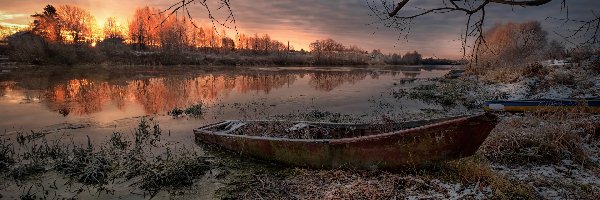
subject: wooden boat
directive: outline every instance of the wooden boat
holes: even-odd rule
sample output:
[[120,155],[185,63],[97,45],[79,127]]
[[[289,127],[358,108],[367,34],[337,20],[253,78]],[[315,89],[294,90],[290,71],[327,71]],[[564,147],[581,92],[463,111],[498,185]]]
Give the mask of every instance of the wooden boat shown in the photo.
[[320,168],[336,168],[341,167],[370,169],[374,168],[391,169],[402,167],[417,167],[438,162],[461,158],[473,155],[497,123],[497,116],[487,113],[479,115],[385,124],[362,124],[306,122],[272,121],[226,121],[205,126],[194,130],[196,141],[218,146],[234,152],[259,158],[293,165]]
[[548,99],[526,100],[504,101],[489,101],[485,102],[484,106],[484,110],[489,111],[523,112],[541,112],[576,111],[594,113],[600,113],[600,100],[599,96],[594,98],[574,99]]

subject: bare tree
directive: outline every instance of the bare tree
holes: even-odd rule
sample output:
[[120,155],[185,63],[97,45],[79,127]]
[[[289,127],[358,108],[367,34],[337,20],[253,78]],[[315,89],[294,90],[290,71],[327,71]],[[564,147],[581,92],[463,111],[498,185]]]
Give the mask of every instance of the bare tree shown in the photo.
[[521,66],[530,62],[538,61],[544,57],[539,54],[544,53],[544,49],[547,44],[546,33],[542,28],[540,23],[536,21],[530,21],[532,22],[517,23],[509,22],[505,24],[497,24],[483,33],[486,40],[486,47],[477,52],[478,64],[484,67],[500,67]]
[[163,23],[172,16],[176,16],[180,14],[186,18],[191,21],[191,22],[194,27],[199,27],[193,22],[193,18],[189,10],[190,6],[198,4],[203,7],[206,14],[208,18],[211,22],[214,30],[217,30],[218,26],[226,28],[235,30],[237,38],[238,31],[236,24],[236,19],[232,10],[230,0],[181,0],[162,11],[157,14],[166,14],[166,17],[163,21]]
[[[441,0],[439,4],[431,8],[417,8],[416,12],[407,11],[403,12],[409,3],[419,1],[417,0],[401,0],[400,2],[385,0],[365,0],[368,6],[377,18],[379,23],[386,27],[394,28],[400,31],[400,35],[406,37],[410,32],[411,25],[414,25],[413,20],[424,16],[431,15],[449,13],[463,13],[467,16],[465,33],[461,34],[462,42],[462,52],[467,56],[467,49],[471,49],[474,60],[477,60],[476,52],[487,46],[483,28],[486,16],[486,8],[493,6],[498,6],[502,5],[516,7],[532,7],[544,5],[554,1],[561,1],[561,9],[567,9],[566,4],[566,0]],[[586,34],[588,38],[581,43],[588,44],[598,44],[598,40],[597,36],[600,31],[600,17],[593,12],[593,17],[588,20],[577,20],[566,18],[556,18],[554,19],[580,24],[577,28],[568,30],[572,33],[563,37],[569,39]],[[474,43],[470,45],[469,38],[474,38]]]

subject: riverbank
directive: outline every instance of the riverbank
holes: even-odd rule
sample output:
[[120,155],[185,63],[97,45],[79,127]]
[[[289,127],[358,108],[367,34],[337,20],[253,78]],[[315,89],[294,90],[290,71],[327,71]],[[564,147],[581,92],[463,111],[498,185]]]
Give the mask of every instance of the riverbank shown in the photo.
[[[361,80],[367,77],[378,77],[386,82],[384,93],[370,96],[367,101],[371,104],[367,110],[360,108],[362,114],[329,111],[322,108],[310,106],[292,108],[299,111],[284,113],[273,112],[279,110],[287,110],[287,100],[265,102],[260,100],[244,103],[218,103],[214,105],[205,104],[186,114],[187,107],[170,107],[168,111],[181,110],[183,115],[167,115],[167,111],[161,110],[157,114],[112,118],[107,122],[97,121],[103,116],[75,118],[68,123],[58,123],[38,129],[21,127],[3,134],[0,150],[3,165],[0,174],[5,181],[0,186],[0,194],[7,198],[35,197],[96,199],[111,198],[138,199],[151,198],[210,199],[248,199],[252,198],[281,199],[317,199],[362,198],[372,199],[407,198],[411,199],[428,198],[440,199],[455,198],[598,198],[600,156],[598,116],[580,113],[501,115],[501,120],[475,156],[422,169],[407,169],[396,171],[336,169],[325,170],[290,167],[246,158],[194,144],[190,127],[198,127],[222,119],[224,115],[246,119],[277,119],[346,122],[375,122],[379,120],[403,120],[439,117],[480,112],[481,98],[515,99],[525,96],[560,94],[568,96],[575,94],[593,95],[598,85],[586,87],[553,83],[556,88],[570,88],[569,93],[558,93],[553,90],[529,90],[532,77],[519,78],[516,82],[489,81],[482,76],[453,79],[423,77],[408,81],[399,77],[383,78],[384,73],[362,72],[355,76],[343,72],[340,81],[329,73],[309,78],[306,83],[320,91],[330,91],[336,87],[319,83],[345,83],[355,90],[343,89],[354,94]],[[175,80],[163,82],[167,89],[155,84],[145,85],[138,81],[132,91],[148,88],[159,88],[140,92],[161,96],[160,103],[167,97],[160,93],[182,87]],[[418,98],[435,106],[411,110],[388,104],[405,98]],[[78,92],[102,96],[109,93],[94,89],[95,85],[111,88],[93,81],[69,86],[84,88]],[[597,84],[597,75],[589,74],[591,83]],[[91,102],[90,98],[83,97],[75,102]],[[201,78],[200,83],[219,78]],[[263,84],[265,78],[252,78]],[[546,75],[538,81],[549,82]],[[281,85],[290,85],[288,77]],[[161,104],[160,108],[178,104]],[[175,93],[178,100],[183,96]]]
[[[600,126],[597,116],[579,115],[566,117],[534,114],[529,114],[522,116],[505,116],[480,149],[475,156],[422,169],[394,171],[337,169],[324,170],[288,167],[239,156],[202,146],[191,146],[161,130],[160,115],[155,119],[142,118],[132,119],[118,126],[137,128],[128,133],[115,132],[107,138],[81,136],[97,125],[67,125],[48,133],[26,132],[18,134],[14,139],[3,140],[1,152],[16,150],[15,154],[3,154],[4,161],[8,160],[1,174],[7,181],[2,184],[0,191],[7,198],[30,196],[53,198],[114,198],[139,199],[152,197],[165,198],[205,199],[220,198],[246,199],[261,198],[306,199],[366,198],[384,199],[393,198],[579,198],[597,199],[600,186],[598,169],[600,157],[598,137]],[[294,116],[337,121],[352,121],[357,119],[342,115],[314,113]],[[69,130],[70,134],[60,133]]]

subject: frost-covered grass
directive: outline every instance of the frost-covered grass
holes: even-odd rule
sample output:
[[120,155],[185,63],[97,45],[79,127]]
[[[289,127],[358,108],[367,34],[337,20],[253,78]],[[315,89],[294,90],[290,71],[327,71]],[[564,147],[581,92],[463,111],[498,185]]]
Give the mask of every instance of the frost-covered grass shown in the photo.
[[462,77],[461,79],[433,79],[429,82],[412,88],[402,88],[393,91],[393,95],[398,98],[407,98],[419,100],[428,103],[438,104],[446,107],[463,106],[469,109],[479,109],[485,100],[491,100],[547,99],[576,98],[600,97],[600,74],[585,67],[566,66],[558,67],[553,67],[531,66],[521,70],[507,68],[502,68],[486,71],[483,75]]
[[513,116],[505,117],[501,123],[494,130],[477,153],[488,159],[493,170],[506,176],[526,183],[535,190],[536,195],[544,198],[589,199],[596,199],[600,197],[598,192],[600,188],[600,177],[597,172],[600,167],[600,154],[598,150],[600,142],[600,121],[598,117],[587,114],[559,113],[531,113],[521,116]]
[[511,179],[504,175],[495,171],[483,160],[476,158],[467,158],[456,161],[421,169],[398,171],[335,169],[315,169],[285,168],[274,169],[268,166],[262,165],[237,169],[231,172],[232,177],[228,185],[218,191],[219,197],[226,199],[359,199],[465,199],[514,198],[536,198],[533,188],[520,181]]
[[[109,192],[117,190],[138,189],[152,196],[161,191],[180,191],[190,186],[215,166],[208,159],[192,148],[179,147],[172,143],[161,139],[162,131],[159,125],[151,119],[142,118],[137,127],[131,135],[116,132],[109,138],[100,144],[94,143],[88,137],[86,142],[80,144],[73,141],[58,139],[47,139],[45,135],[33,137],[29,135],[18,134],[23,138],[32,138],[28,140],[19,140],[14,143],[9,140],[1,140],[0,145],[0,161],[2,165],[0,176],[12,185],[2,186],[1,193],[7,187],[19,186],[23,196],[41,198],[58,198],[75,197],[84,191],[104,191]],[[114,183],[128,183],[129,188],[113,188]],[[42,179],[49,174],[56,174],[55,181]],[[56,180],[68,180],[62,185],[57,185]],[[39,185],[49,184],[50,188]],[[39,188],[34,191],[30,188]]]

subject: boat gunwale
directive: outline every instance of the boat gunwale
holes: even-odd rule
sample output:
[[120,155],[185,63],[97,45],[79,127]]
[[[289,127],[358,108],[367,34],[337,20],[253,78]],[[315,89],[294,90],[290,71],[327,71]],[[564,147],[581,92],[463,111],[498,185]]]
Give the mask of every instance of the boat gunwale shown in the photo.
[[565,102],[573,102],[577,103],[586,102],[600,102],[600,97],[589,97],[591,98],[571,99],[568,98],[564,99],[537,99],[517,100],[491,100],[485,101],[484,105],[485,104],[490,104],[494,103],[498,104],[507,103],[541,103],[548,102],[552,103]]
[[[395,131],[372,135],[354,137],[330,139],[298,139],[292,138],[272,137],[258,136],[242,135],[207,131],[206,129],[214,127],[228,122],[237,121],[242,121],[240,120],[227,120],[203,126],[192,131],[196,134],[202,134],[219,136],[234,137],[248,139],[271,141],[305,142],[310,143],[337,143],[350,142],[373,139],[377,139],[384,137],[415,131],[415,130],[431,128],[437,126],[456,123],[456,122],[463,121],[473,118],[489,115],[491,113],[479,113],[481,114],[467,115],[463,115],[451,117],[447,117],[449,120],[439,122]],[[297,121],[291,121],[297,123],[325,124],[334,125],[369,125],[367,124],[341,123],[316,122]],[[247,120],[247,122],[280,122],[286,120]],[[404,122],[405,123],[425,121],[428,120],[415,120]],[[446,118],[438,118],[436,119],[429,119],[432,120],[440,120]]]

